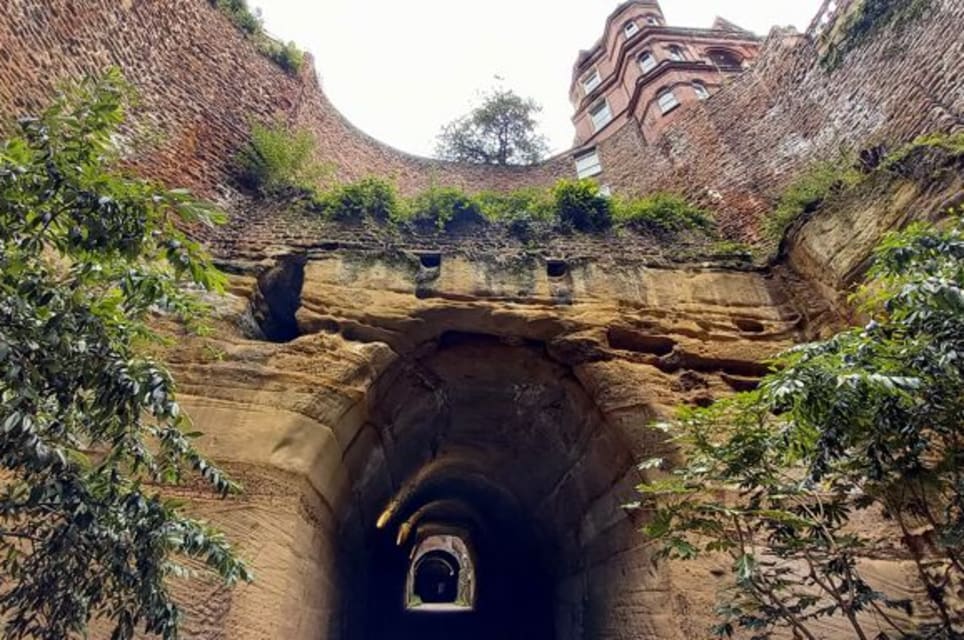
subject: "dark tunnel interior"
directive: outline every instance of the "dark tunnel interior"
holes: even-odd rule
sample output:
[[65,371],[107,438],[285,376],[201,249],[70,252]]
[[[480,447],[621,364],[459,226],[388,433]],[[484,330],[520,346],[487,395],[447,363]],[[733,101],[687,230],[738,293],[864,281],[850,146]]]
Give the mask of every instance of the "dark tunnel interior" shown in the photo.
[[[544,344],[511,341],[475,334],[447,334],[382,376],[373,399],[369,423],[345,456],[353,473],[354,500],[340,536],[352,546],[344,551],[340,570],[343,598],[338,637],[363,640],[426,639],[552,640],[561,637],[557,619],[578,619],[582,601],[560,602],[559,584],[584,568],[580,525],[589,507],[633,467],[628,447],[612,432],[570,367],[549,358]],[[453,585],[444,586],[445,563],[437,564],[433,578],[438,597],[419,597],[416,607],[407,599],[407,584],[419,545],[431,535],[454,535],[471,549],[471,574],[473,602],[452,602]]]

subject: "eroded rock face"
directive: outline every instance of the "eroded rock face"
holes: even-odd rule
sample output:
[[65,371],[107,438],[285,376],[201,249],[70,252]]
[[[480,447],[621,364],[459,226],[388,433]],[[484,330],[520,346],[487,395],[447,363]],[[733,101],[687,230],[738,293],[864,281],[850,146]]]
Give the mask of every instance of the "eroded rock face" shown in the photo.
[[[219,522],[252,562],[259,578],[254,584],[203,599],[187,598],[192,637],[273,638],[493,637],[506,638],[686,638],[696,619],[708,626],[710,610],[687,604],[713,598],[713,575],[681,585],[669,567],[653,568],[649,549],[637,533],[642,515],[624,508],[646,476],[635,467],[643,459],[675,456],[663,433],[650,424],[680,403],[704,404],[763,375],[765,358],[801,337],[800,313],[773,278],[758,272],[728,272],[705,268],[658,269],[631,262],[570,264],[562,276],[540,261],[509,269],[447,253],[431,268],[414,259],[333,252],[304,256],[300,276],[292,278],[283,265],[302,264],[302,258],[262,263],[259,273],[234,276],[211,338],[183,338],[170,353],[184,406],[206,436],[201,447],[246,483],[245,495],[225,503],[199,498],[198,511]],[[420,617],[404,610],[403,596],[410,552],[420,528],[467,531],[477,555],[478,599],[475,611],[458,617]],[[296,336],[284,343],[267,340],[264,325],[276,321],[278,307],[295,318]],[[262,325],[261,335],[248,329],[252,316]]]

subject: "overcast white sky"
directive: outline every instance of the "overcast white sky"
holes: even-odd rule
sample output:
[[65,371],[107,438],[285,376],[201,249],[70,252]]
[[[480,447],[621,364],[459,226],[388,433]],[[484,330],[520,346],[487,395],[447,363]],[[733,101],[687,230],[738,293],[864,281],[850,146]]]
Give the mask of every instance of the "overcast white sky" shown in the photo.
[[[253,0],[252,5],[261,8],[269,31],[286,40],[292,40],[313,53],[326,95],[353,123],[375,137],[404,151],[430,156],[440,126],[468,111],[477,101],[478,92],[494,85],[496,75],[504,79],[503,85],[543,104],[542,128],[555,152],[569,148],[573,136],[568,90],[572,65],[579,50],[590,47],[600,36],[607,16],[619,3],[615,0],[416,0]],[[773,25],[793,25],[803,31],[820,6],[821,0],[663,0],[662,5],[670,26],[709,27],[716,14],[764,36]]]

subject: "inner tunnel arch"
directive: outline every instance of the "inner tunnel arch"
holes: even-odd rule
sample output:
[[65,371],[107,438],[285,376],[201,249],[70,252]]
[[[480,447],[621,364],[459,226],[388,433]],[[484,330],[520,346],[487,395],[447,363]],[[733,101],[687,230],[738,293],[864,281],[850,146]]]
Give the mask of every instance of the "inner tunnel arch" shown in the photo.
[[[636,528],[621,508],[620,498],[640,481],[631,447],[619,429],[609,424],[571,366],[551,358],[544,343],[484,334],[449,332],[399,358],[381,377],[369,393],[367,419],[345,454],[352,486],[351,499],[341,518],[341,540],[351,541],[339,558],[340,602],[337,637],[369,640],[389,637],[543,639],[591,637],[593,611],[607,595],[593,592],[587,573],[593,570],[593,547],[605,533],[607,546],[624,543]],[[470,542],[476,591],[473,606],[456,611],[426,613],[406,606],[405,597],[413,554],[422,541],[441,532]]]

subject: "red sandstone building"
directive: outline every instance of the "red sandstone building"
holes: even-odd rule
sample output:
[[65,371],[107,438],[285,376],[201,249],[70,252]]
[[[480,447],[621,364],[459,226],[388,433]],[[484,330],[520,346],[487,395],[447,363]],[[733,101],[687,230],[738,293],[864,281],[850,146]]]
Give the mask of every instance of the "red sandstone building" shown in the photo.
[[594,146],[631,122],[637,123],[646,142],[651,144],[675,117],[681,105],[707,99],[726,82],[727,77],[741,73],[757,56],[762,41],[755,35],[718,17],[710,29],[681,28],[667,26],[658,0],[627,0],[608,17],[603,37],[590,49],[581,51],[574,66],[570,97],[575,110],[574,116],[577,171],[582,178],[596,175],[602,170]]

